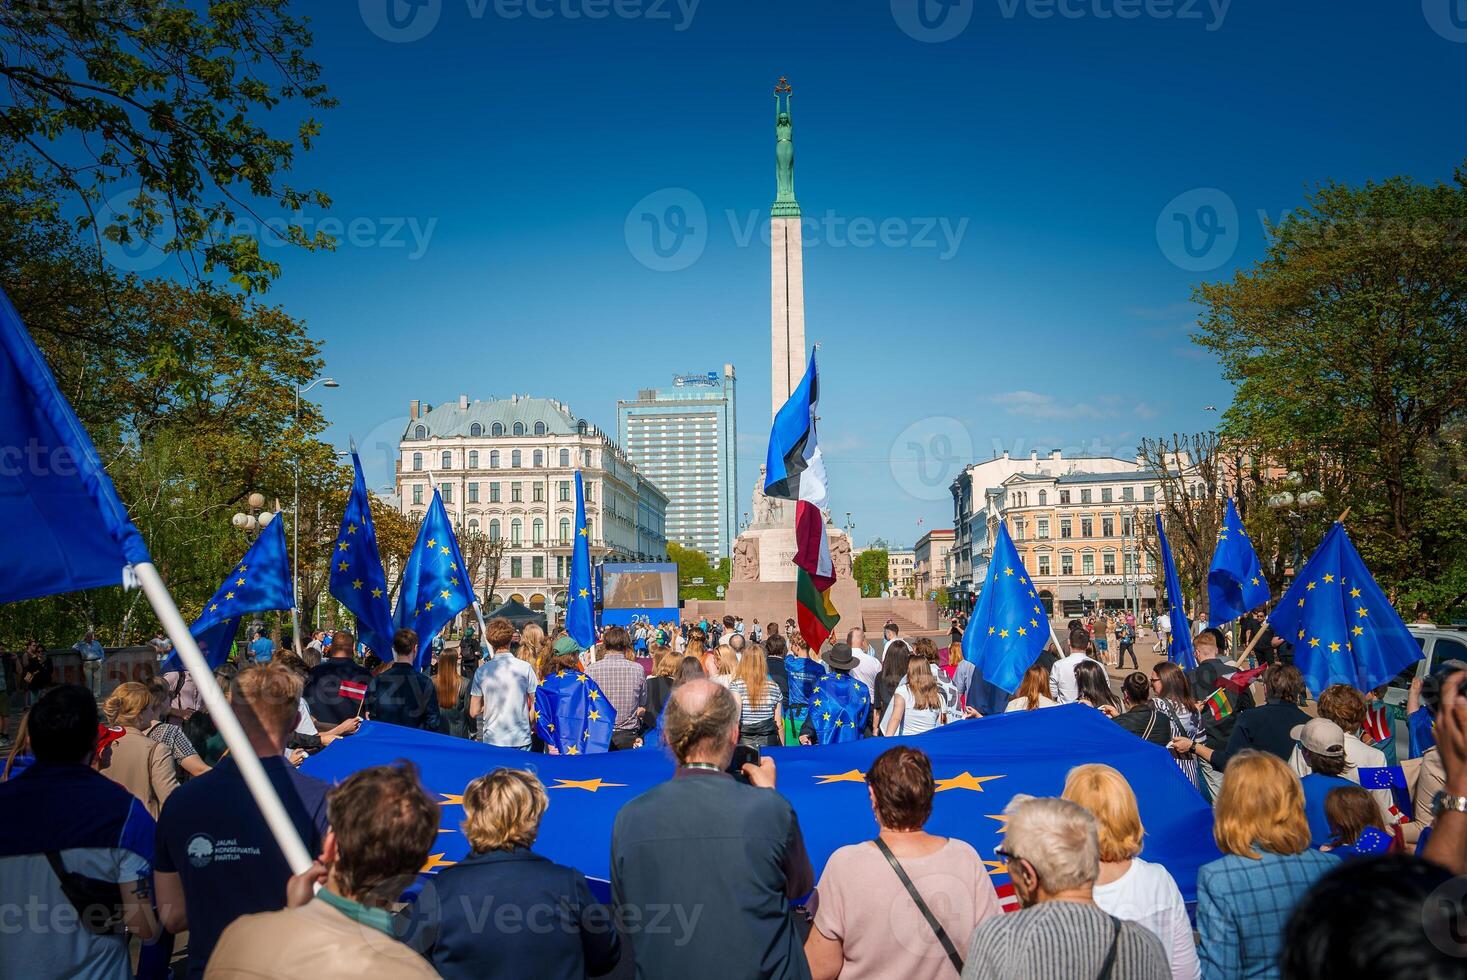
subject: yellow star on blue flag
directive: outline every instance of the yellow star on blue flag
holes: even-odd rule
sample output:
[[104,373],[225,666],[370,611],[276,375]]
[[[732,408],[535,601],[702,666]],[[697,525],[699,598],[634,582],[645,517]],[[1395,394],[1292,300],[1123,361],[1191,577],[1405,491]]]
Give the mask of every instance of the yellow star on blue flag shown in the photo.
[[378,549],[365,480],[358,455],[353,447],[354,483],[341,523],[333,556],[329,581],[330,594],[356,616],[358,633],[364,643],[383,660],[389,657],[393,629],[391,611],[386,595],[385,575]]
[[435,488],[432,501],[421,525],[416,543],[404,568],[398,600],[393,619],[394,629],[410,628],[418,634],[419,646],[417,665],[421,670],[427,667],[433,637],[461,611],[477,601],[467,575],[460,574],[464,567],[457,540],[440,496]]
[[[212,669],[226,662],[243,616],[267,611],[292,609],[294,605],[283,517],[276,515],[245,553],[240,563],[230,570],[217,591],[205,605],[203,613],[189,628]],[[181,660],[174,651],[160,668],[163,672],[183,669]]]
[[1233,500],[1229,497],[1208,574],[1208,626],[1217,627],[1241,617],[1244,613],[1267,603],[1270,597],[1270,589],[1262,571],[1260,562],[1252,543],[1245,531]]
[[987,578],[962,639],[963,658],[973,662],[984,683],[1010,694],[1017,690],[1026,670],[1039,656],[1050,636],[1048,619],[1041,606],[1031,599],[1033,591],[1028,584],[1028,576],[1004,521],[999,521],[999,533],[989,565]]
[[574,542],[568,581],[566,616],[566,630],[574,641],[585,650],[595,644],[595,613],[591,593],[591,567],[589,549],[589,527],[585,513],[582,473],[578,470],[575,475],[575,491],[576,497]]

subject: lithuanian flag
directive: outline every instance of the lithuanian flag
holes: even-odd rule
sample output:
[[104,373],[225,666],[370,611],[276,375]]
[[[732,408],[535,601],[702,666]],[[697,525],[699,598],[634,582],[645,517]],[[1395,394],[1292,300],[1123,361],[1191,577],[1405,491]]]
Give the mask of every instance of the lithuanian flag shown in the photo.
[[777,414],[772,427],[766,464],[764,493],[769,496],[796,502],[795,528],[797,549],[794,561],[800,570],[797,579],[797,619],[802,637],[817,652],[840,617],[829,596],[835,579],[826,530],[825,511],[829,501],[826,476],[816,434],[816,411],[818,400],[818,372],[814,350],[800,384]]

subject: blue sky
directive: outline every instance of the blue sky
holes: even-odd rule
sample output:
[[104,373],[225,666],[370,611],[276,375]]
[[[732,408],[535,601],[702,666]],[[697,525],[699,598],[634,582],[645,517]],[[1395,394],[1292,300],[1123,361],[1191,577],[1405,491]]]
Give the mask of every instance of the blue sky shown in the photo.
[[1260,215],[1279,217],[1319,180],[1446,179],[1464,154],[1459,125],[1445,113],[1467,67],[1467,18],[1458,28],[1446,0],[1265,3],[1258,0],[967,0],[917,11],[916,0],[865,3],[675,0],[366,0],[309,5],[321,64],[340,104],[294,177],[333,196],[331,217],[358,230],[328,255],[273,250],[286,269],[272,296],[326,342],[327,369],[344,387],[322,394],[334,440],[363,442],[374,485],[387,481],[386,455],[373,446],[396,439],[409,401],[534,394],[565,398],[578,413],[614,431],[616,400],[680,374],[735,363],[740,381],[740,495],[752,486],[768,429],[768,253],[759,232],[774,194],[771,84],[785,74],[795,87],[796,191],[816,240],[805,252],[807,339],[822,342],[822,434],[838,523],[851,511],[859,543],[876,534],[902,544],[951,519],[946,485],[960,462],[1009,448],[1128,453],[1140,436],[1206,428],[1231,396],[1214,363],[1189,344],[1192,286],[1258,259],[1264,244]]

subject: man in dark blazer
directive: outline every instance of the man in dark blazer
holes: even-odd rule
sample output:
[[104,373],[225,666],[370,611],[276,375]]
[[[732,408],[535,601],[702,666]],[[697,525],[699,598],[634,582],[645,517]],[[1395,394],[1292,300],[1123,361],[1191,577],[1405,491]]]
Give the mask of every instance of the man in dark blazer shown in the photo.
[[696,680],[674,690],[665,710],[664,734],[678,764],[672,779],[629,801],[617,814],[612,837],[612,893],[618,919],[632,944],[639,978],[732,975],[807,979],[810,974],[789,902],[809,893],[814,885],[813,871],[794,809],[775,789],[775,766],[771,759],[741,767],[747,785],[726,772],[739,739],[739,707],[729,690],[709,680]]

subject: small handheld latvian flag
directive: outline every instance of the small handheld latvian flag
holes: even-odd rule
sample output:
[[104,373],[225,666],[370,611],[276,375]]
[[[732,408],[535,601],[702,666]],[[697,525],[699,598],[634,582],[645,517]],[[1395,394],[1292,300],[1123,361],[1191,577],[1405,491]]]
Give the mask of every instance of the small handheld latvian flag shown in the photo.
[[793,562],[798,566],[796,596],[799,631],[811,649],[817,652],[840,619],[829,594],[836,579],[826,533],[825,510],[828,505],[827,480],[816,432],[816,412],[818,401],[818,374],[815,353],[812,349],[805,375],[773,421],[767,456],[764,492],[769,497],[796,501],[796,554]]
[[[190,629],[211,668],[216,668],[226,661],[243,616],[273,610],[286,610],[294,607],[290,570],[283,519],[277,514],[225,579]],[[160,668],[161,672],[179,671],[184,668],[176,649]]]

